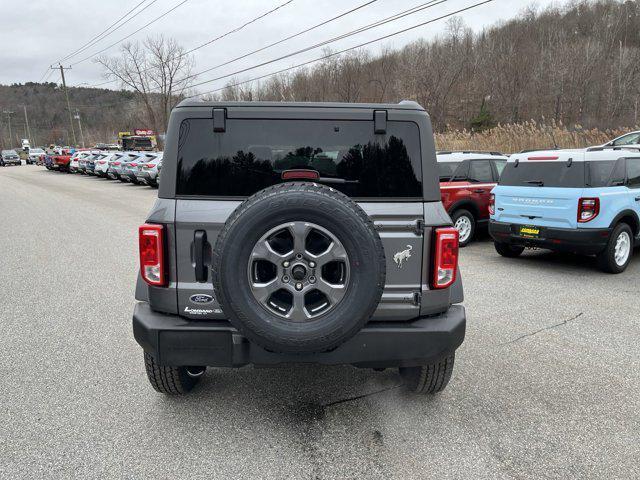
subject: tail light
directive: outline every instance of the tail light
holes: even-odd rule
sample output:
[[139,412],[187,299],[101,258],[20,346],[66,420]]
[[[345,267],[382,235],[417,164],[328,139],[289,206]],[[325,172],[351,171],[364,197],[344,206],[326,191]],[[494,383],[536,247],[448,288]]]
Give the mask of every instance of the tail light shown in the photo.
[[139,164],[133,162],[129,164],[131,167],[137,167],[138,165]]
[[282,172],[281,177],[282,180],[297,180],[295,179],[304,180],[318,180],[320,177],[319,172],[315,170],[305,169],[292,169],[290,170],[286,170]]
[[115,166],[118,166],[122,163],[120,162],[113,162],[114,167]]
[[432,286],[435,289],[440,289],[447,288],[455,282],[458,262],[459,238],[458,230],[452,227],[436,228],[435,233],[434,260]]
[[102,165],[106,164],[108,162],[104,161],[99,161],[98,163]]
[[154,166],[154,164],[153,163],[150,163],[145,165],[147,168],[153,168]]
[[167,286],[164,252],[164,229],[163,225],[145,224],[139,227],[139,240],[140,270],[142,277],[149,285],[158,286]]
[[578,208],[577,221],[580,223],[585,223],[590,221],[594,219],[599,213],[600,206],[600,202],[599,198],[580,198],[578,202]]
[[490,215],[494,215],[495,213],[495,194],[491,193],[490,196],[489,202],[488,209]]

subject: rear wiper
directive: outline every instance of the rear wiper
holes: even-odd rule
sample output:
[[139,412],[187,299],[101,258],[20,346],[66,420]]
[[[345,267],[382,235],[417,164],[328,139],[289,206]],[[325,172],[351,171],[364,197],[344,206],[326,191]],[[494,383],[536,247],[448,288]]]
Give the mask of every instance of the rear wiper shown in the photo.
[[544,182],[540,180],[529,180],[531,181],[527,181],[524,183],[536,185],[542,187],[544,186]]

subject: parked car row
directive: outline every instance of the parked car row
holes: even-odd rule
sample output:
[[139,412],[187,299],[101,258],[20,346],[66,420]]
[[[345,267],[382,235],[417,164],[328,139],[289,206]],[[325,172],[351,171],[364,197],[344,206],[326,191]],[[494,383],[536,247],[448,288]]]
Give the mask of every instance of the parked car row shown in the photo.
[[46,155],[44,162],[47,169],[64,172],[91,175],[104,178],[137,184],[144,184],[154,187],[158,187],[162,165],[163,152],[110,151],[100,150],[80,150],[71,155]]
[[472,240],[477,228],[487,224],[497,252],[504,257],[517,257],[527,248],[539,248],[595,256],[601,270],[612,273],[620,273],[626,269],[632,257],[634,246],[640,245],[640,152],[638,148],[605,145],[586,149],[567,150],[528,151],[508,156],[495,152],[438,152],[438,161],[442,201],[460,234],[460,246],[465,246]]

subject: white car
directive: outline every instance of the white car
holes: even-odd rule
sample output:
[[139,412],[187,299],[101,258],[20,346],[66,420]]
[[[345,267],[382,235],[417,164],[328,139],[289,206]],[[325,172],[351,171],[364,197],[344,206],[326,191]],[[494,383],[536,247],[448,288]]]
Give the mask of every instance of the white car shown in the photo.
[[31,148],[29,151],[28,156],[26,162],[28,164],[32,164],[34,165],[40,163],[41,165],[44,161],[45,152],[43,149],[39,148]]
[[95,157],[95,167],[93,173],[97,176],[107,178],[111,178],[108,174],[109,166],[109,162],[111,159],[117,152],[112,152],[104,151],[100,153],[100,155]]
[[72,174],[78,172],[81,160],[85,159],[92,153],[88,151],[78,151],[73,154],[70,159],[69,170]]
[[598,147],[634,147],[640,149],[640,131],[634,131],[618,137],[604,144]]

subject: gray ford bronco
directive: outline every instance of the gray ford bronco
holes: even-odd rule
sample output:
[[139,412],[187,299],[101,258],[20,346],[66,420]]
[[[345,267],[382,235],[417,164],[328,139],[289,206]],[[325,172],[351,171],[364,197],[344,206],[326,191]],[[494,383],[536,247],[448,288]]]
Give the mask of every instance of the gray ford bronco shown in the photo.
[[429,116],[418,104],[406,101],[396,104],[280,103],[226,103],[183,101],[171,113],[164,154],[162,179],[157,200],[146,221],[139,229],[140,263],[132,330],[143,351],[149,381],[157,391],[168,394],[187,393],[199,382],[207,367],[267,366],[288,363],[344,364],[375,369],[397,367],[408,389],[420,393],[437,393],[445,388],[453,370],[455,350],[463,343],[466,323],[461,279],[458,269],[458,236],[441,202],[433,134]]

